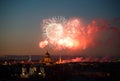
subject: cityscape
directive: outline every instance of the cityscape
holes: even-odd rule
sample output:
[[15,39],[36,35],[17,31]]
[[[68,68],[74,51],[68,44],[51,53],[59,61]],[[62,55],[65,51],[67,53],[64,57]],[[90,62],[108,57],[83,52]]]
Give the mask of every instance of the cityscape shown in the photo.
[[0,0],[0,81],[120,81],[120,0]]
[[66,61],[62,60],[62,56],[59,57],[57,61],[53,61],[52,57],[51,57],[49,52],[46,52],[42,60],[31,60],[31,56],[29,56],[28,60],[9,60],[11,59],[7,60],[3,59],[0,61],[0,80],[3,81],[37,81],[82,81],[80,80],[85,81],[118,81],[120,80],[119,77],[120,77],[119,72],[120,74],[120,62],[118,61],[105,61],[100,62],[96,61],[92,62],[86,61],[87,62],[73,61]]

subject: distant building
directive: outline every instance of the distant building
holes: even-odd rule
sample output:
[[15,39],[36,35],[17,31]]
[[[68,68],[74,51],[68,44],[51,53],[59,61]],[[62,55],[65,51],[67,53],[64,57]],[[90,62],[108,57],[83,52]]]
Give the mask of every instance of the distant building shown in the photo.
[[49,53],[47,51],[44,57],[43,62],[43,63],[48,66],[52,64],[52,61]]
[[37,69],[34,65],[30,65],[32,66],[29,68],[29,75],[34,75],[36,73]]
[[43,76],[41,77],[45,78],[45,71],[43,67],[41,67],[40,66],[38,75]]
[[22,68],[22,73],[20,74],[21,78],[28,78],[27,68],[26,68],[24,64]]

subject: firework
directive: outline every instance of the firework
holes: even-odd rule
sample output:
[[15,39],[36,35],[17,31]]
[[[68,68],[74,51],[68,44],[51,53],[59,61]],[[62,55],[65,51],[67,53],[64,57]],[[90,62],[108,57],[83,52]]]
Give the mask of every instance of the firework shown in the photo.
[[[84,23],[79,19],[81,18],[74,18],[66,19],[63,17],[53,17],[55,18],[45,19],[44,19],[41,25],[41,26],[43,29],[44,38],[43,40],[45,41],[40,41],[39,45],[42,49],[43,48],[49,45],[50,46],[53,48],[61,50],[64,49],[70,49],[77,50],[75,49],[83,50],[89,47],[90,46],[94,46],[92,47],[99,45],[97,44],[102,45],[101,43],[105,41],[106,42],[107,40],[112,38],[111,32],[108,31],[114,30],[109,28],[108,28],[106,23],[104,21],[104,23],[100,21],[93,20],[90,24],[86,25],[84,25]],[[102,41],[101,39],[103,35],[104,40]],[[114,34],[114,31],[113,32]]]
[[47,19],[43,20],[42,26],[45,38],[45,41],[42,41],[41,41],[39,46],[42,48],[43,48],[48,45],[48,42],[45,42],[48,41],[49,41],[49,44],[53,45],[56,49],[60,48],[58,49],[74,48],[80,46],[78,45],[79,43],[78,37],[80,33],[79,29],[80,23],[78,19],[68,20],[63,17],[57,17],[59,18],[55,18]]
[[39,44],[39,47],[43,48],[48,45],[48,41],[46,39],[45,41],[41,41]]

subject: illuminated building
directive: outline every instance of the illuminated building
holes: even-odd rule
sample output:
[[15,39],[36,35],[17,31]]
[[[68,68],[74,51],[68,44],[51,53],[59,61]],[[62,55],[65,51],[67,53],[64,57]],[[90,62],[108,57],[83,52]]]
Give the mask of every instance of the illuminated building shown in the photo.
[[52,64],[52,61],[49,53],[47,51],[44,57],[43,62],[44,63],[46,63],[44,64],[48,66]]
[[41,77],[45,78],[45,71],[43,67],[40,67],[38,75],[43,76]]
[[29,68],[29,75],[34,75],[37,70],[37,69],[34,65],[30,65],[32,66]]
[[22,72],[20,76],[22,77],[20,78],[28,78],[27,69],[25,66],[26,65],[23,65],[22,70]]

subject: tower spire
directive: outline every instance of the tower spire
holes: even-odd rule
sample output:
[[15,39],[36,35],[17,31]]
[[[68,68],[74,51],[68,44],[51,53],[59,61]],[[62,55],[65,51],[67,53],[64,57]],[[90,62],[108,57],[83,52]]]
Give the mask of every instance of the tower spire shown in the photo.
[[29,62],[31,61],[31,55],[29,55],[28,63]]
[[59,61],[61,64],[62,60],[61,57],[61,52],[60,55]]

